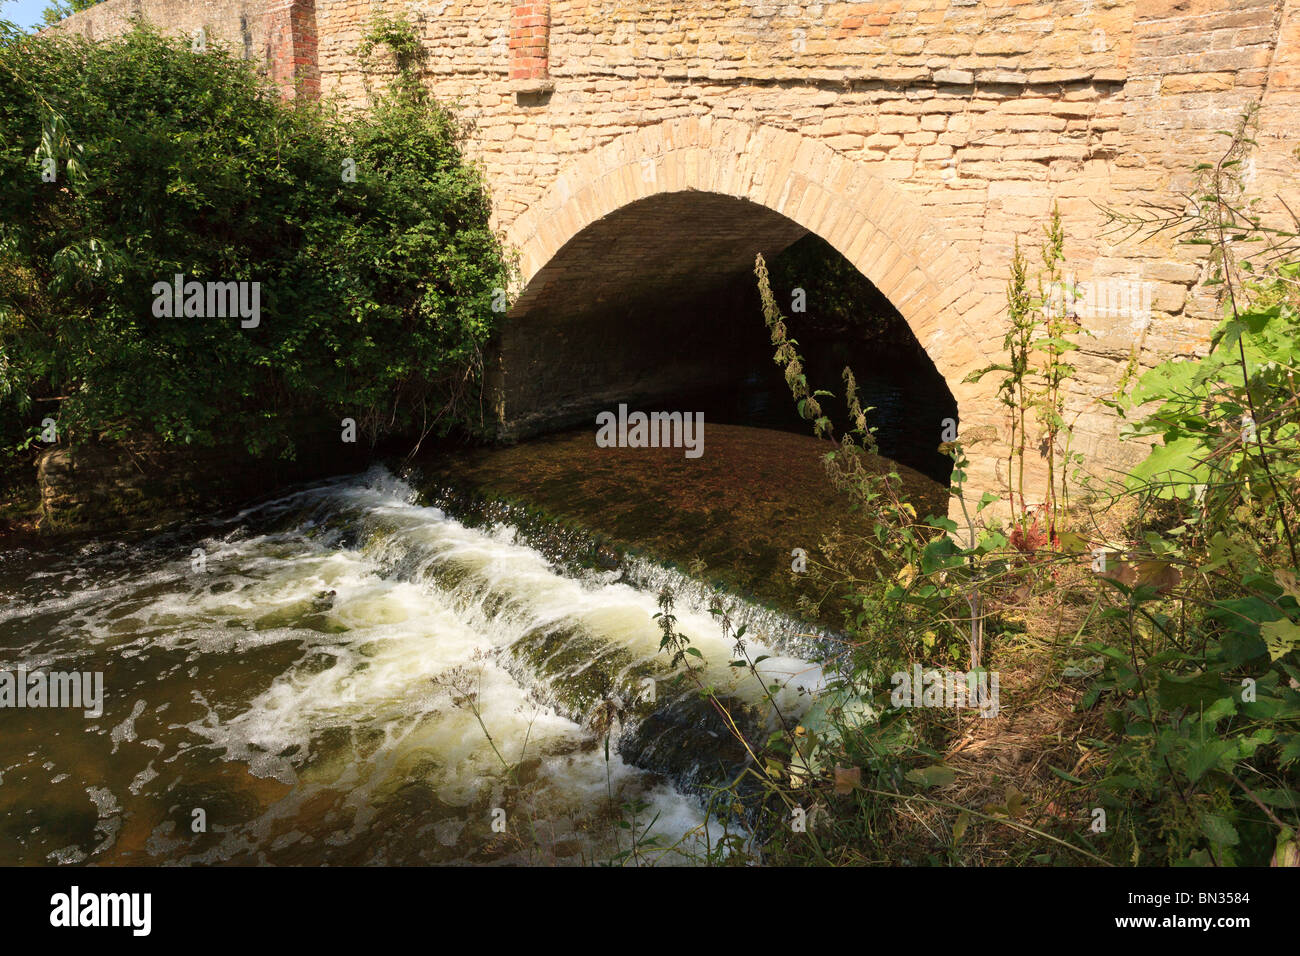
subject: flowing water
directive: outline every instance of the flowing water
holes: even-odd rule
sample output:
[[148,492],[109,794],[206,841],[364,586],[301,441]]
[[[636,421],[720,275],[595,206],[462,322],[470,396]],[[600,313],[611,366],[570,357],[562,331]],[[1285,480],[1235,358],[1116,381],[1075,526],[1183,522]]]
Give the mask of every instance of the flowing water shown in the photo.
[[[678,862],[701,848],[706,786],[743,765],[744,756],[686,688],[673,688],[654,615],[661,589],[674,588],[679,627],[706,656],[707,679],[755,731],[771,725],[753,677],[729,665],[733,644],[708,606],[714,591],[653,560],[625,558],[616,569],[592,565],[573,533],[538,544],[507,516],[452,517],[381,467],[365,475],[321,483],[240,512],[129,542],[92,542],[74,554],[0,552],[0,670],[103,672],[106,695],[102,717],[86,718],[80,709],[0,710],[0,863],[266,863],[593,862],[611,859],[648,834],[681,851],[645,850],[637,859]],[[778,704],[796,716],[824,678],[804,657],[816,644],[807,627],[771,609],[732,599],[733,624],[750,626],[750,656],[764,655],[762,678],[783,685]],[[607,739],[591,716],[620,710]]]
[[[323,864],[693,862],[746,817],[709,810],[708,795],[746,768],[746,750],[690,684],[675,681],[656,616],[668,591],[679,629],[703,655],[703,677],[750,740],[762,738],[812,705],[842,612],[829,602],[812,605],[789,556],[837,534],[863,533],[866,519],[836,497],[821,464],[826,444],[788,432],[710,423],[703,458],[686,460],[681,449],[600,449],[588,429],[510,448],[438,450],[401,478],[383,467],[294,490],[242,510],[122,540],[93,540],[54,551],[0,550],[0,672],[103,674],[103,713],[92,717],[74,708],[0,708],[0,864],[155,863]],[[947,495],[940,485],[900,465],[914,499],[942,509]],[[732,665],[741,626],[758,673]],[[781,687],[767,702],[762,687]]]

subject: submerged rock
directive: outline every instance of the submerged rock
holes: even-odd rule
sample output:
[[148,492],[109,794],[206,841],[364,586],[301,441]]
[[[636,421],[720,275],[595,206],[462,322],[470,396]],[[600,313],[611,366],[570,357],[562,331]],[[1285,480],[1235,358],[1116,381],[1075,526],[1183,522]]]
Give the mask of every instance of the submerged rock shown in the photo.
[[[667,777],[683,792],[707,796],[712,788],[724,787],[736,780],[750,761],[748,750],[718,710],[718,705],[724,708],[746,739],[757,742],[764,723],[755,707],[733,697],[720,697],[717,704],[695,692],[690,692],[655,711],[624,735],[618,745],[618,752],[630,765]],[[756,784],[741,780],[741,792],[751,792]]]

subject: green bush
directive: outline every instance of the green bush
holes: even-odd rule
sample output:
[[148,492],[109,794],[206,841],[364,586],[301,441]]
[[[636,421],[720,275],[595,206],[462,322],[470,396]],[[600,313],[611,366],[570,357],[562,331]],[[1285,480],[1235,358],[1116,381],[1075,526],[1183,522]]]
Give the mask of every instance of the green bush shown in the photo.
[[[470,423],[479,403],[472,389],[506,275],[480,175],[463,161],[453,116],[403,85],[363,116],[345,116],[329,105],[287,104],[243,62],[221,49],[192,50],[189,42],[140,27],[110,42],[0,34],[0,398],[9,423],[0,438],[10,449],[48,414],[58,418],[61,437],[118,439],[149,432],[170,443],[242,444],[254,455],[291,457],[304,420],[329,428],[351,416],[369,439]],[[245,329],[237,318],[155,317],[153,287],[177,274],[188,280],[260,282],[261,322]]]
[[[1133,855],[1159,853],[1168,864],[1261,864],[1293,854],[1300,817],[1300,591],[1294,541],[1300,455],[1300,397],[1294,379],[1300,367],[1300,320],[1293,288],[1300,266],[1283,262],[1266,279],[1233,290],[1207,356],[1162,363],[1146,373],[1118,406],[1125,410],[1151,408],[1136,418],[1133,433],[1163,440],[1127,477],[1128,493],[1144,499],[1141,562],[1133,578],[1105,579],[1120,595],[1102,616],[1118,639],[1092,642],[1090,649],[1105,659],[1105,669],[1083,703],[1103,702],[1113,739],[1098,791],[1133,836]],[[1159,571],[1166,587],[1151,583]]]

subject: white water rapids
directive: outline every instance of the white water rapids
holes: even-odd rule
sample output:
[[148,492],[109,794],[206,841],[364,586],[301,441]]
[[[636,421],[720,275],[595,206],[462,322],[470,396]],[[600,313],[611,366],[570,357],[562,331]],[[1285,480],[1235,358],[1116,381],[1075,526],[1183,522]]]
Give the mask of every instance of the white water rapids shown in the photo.
[[[412,487],[379,468],[362,477],[322,483],[219,521],[128,545],[94,545],[72,559],[10,553],[0,564],[0,669],[105,672],[105,711],[97,720],[71,710],[6,711],[0,745],[0,863],[81,862],[398,863],[477,862],[683,862],[704,852],[704,793],[717,777],[712,755],[729,743],[693,721],[689,688],[672,689],[657,620],[659,589],[673,588],[678,627],[704,655],[706,682],[771,726],[757,679],[732,665],[734,640],[708,610],[709,589],[647,560],[606,571],[579,568],[532,548],[509,522],[472,527],[418,501]],[[735,623],[748,622],[747,647],[765,682],[782,685],[776,704],[788,718],[801,713],[824,680],[819,668],[800,658],[797,623],[729,597]],[[591,719],[606,698],[624,709],[608,746]],[[708,840],[716,842],[723,824],[711,819]]]

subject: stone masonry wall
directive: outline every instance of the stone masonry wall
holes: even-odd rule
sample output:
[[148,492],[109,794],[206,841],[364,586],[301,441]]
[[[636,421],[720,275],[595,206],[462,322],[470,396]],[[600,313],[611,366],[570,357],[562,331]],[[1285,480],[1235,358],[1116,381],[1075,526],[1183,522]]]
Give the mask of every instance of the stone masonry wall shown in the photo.
[[52,31],[77,34],[91,40],[104,39],[125,33],[134,19],[144,20],[167,32],[195,38],[202,32],[205,43],[220,44],[241,58],[252,61],[281,88],[283,95],[292,96],[300,83],[309,95],[319,94],[313,0],[106,0],[62,21]]

